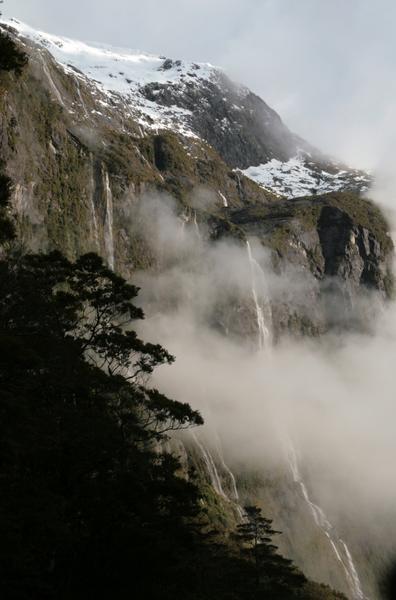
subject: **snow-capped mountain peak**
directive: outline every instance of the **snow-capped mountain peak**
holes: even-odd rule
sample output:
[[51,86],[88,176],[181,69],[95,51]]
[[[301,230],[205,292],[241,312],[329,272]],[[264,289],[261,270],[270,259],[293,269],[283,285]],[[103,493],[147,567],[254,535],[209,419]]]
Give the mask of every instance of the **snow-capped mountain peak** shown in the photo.
[[114,47],[96,43],[87,43],[38,31],[15,19],[11,19],[1,22],[17,30],[20,35],[46,48],[57,62],[67,69],[71,67],[95,82],[101,84],[108,92],[129,93],[131,89],[151,83],[170,84],[185,81],[196,81],[196,79],[211,79],[218,69],[207,63],[195,63],[176,60],[139,51]]
[[[130,119],[141,128],[142,136],[146,130],[170,130],[186,138],[194,138],[213,147],[228,166],[241,172],[262,187],[283,196],[292,197],[343,190],[366,191],[371,180],[366,173],[349,168],[321,154],[287,128],[276,113],[262,100],[245,87],[230,81],[222,70],[210,64],[176,60],[143,52],[78,41],[38,31],[14,19],[0,21],[0,25],[6,26],[24,45],[38,49],[50,90],[60,104],[81,121],[97,118],[110,122],[116,113],[123,128],[126,119]],[[77,80],[78,98],[65,106],[62,92],[53,77],[48,62],[44,57],[44,51],[48,52],[63,73]],[[93,100],[87,108],[80,90],[80,84]]]
[[196,134],[186,125],[186,112],[177,107],[162,107],[146,97],[144,92],[145,86],[176,86],[182,89],[189,85],[215,80],[220,70],[207,63],[197,63],[175,60],[138,51],[113,47],[95,43],[87,43],[38,31],[15,19],[0,21],[4,25],[13,28],[21,39],[28,39],[48,51],[56,62],[67,72],[84,79],[103,94],[102,102],[106,103],[106,97],[113,102],[121,101],[128,106],[132,117],[137,119],[145,128],[172,128],[187,136]]

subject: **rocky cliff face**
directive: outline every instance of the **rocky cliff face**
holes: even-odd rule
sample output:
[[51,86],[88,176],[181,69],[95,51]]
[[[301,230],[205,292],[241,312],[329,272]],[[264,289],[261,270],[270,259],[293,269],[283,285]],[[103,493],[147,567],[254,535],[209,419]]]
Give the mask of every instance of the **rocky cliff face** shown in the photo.
[[[179,215],[207,223],[211,237],[232,236],[242,241],[250,236],[257,236],[263,245],[270,248],[276,270],[291,268],[307,276],[308,319],[306,299],[292,307],[288,299],[274,298],[274,326],[277,338],[282,332],[317,333],[326,330],[334,319],[320,301],[323,285],[332,285],[342,305],[341,322],[351,321],[350,308],[362,288],[377,289],[384,298],[390,293],[389,255],[391,248],[386,222],[370,203],[350,195],[317,196],[292,202],[256,184],[233,166],[244,167],[251,162],[287,159],[302,147],[309,151],[308,145],[289,132],[274,111],[245,89],[232,84],[222,73],[207,65],[186,65],[155,58],[155,76],[167,77],[166,82],[146,82],[154,77],[145,67],[143,83],[137,87],[130,79],[127,96],[117,78],[128,80],[124,56],[103,54],[108,62],[97,66],[85,47],[75,49],[72,42],[37,34],[15,22],[10,30],[24,45],[31,58],[22,78],[2,75],[0,155],[15,185],[14,202],[21,240],[25,246],[35,248],[60,248],[72,257],[89,250],[99,251],[122,275],[130,276],[136,268],[149,266],[153,261],[150,250],[138,236],[131,234],[137,204],[149,193],[166,193],[175,198]],[[141,122],[150,118],[143,100],[149,96],[155,123]],[[185,118],[181,131],[170,130],[174,120]],[[173,121],[167,121],[161,112],[163,105],[171,109]],[[88,75],[82,73],[66,58],[84,66]],[[91,70],[100,74],[102,84],[95,83]],[[110,92],[103,82],[108,80],[117,89]],[[243,318],[238,327],[250,330]],[[205,202],[195,200],[204,194]],[[225,112],[229,121],[224,126]]]
[[358,304],[373,291],[378,292],[377,298],[388,298],[392,292],[391,258],[392,252],[392,243],[387,231],[387,224],[380,212],[372,203],[345,192],[292,200],[280,200],[268,207],[249,207],[234,211],[230,218],[232,222],[242,228],[246,236],[254,236],[260,239],[262,244],[271,249],[273,266],[277,273],[289,272],[290,276],[305,281],[305,293],[301,298],[292,300],[281,293],[273,302],[274,324],[276,335],[292,331],[303,335],[324,332],[330,327],[362,327],[367,317],[366,307]]
[[[392,294],[391,262],[393,247],[385,218],[373,204],[358,195],[369,184],[369,177],[325,158],[287,129],[277,114],[251,92],[230,82],[224,74],[210,66],[100,49],[35,32],[16,22],[4,25],[29,54],[29,63],[20,78],[0,73],[0,162],[14,182],[13,207],[21,246],[36,250],[59,248],[72,258],[86,251],[97,251],[113,269],[130,278],[138,269],[162,269],[148,238],[139,234],[139,208],[153,195],[172,200],[181,225],[196,221],[209,243],[228,238],[241,246],[253,238],[263,250],[267,263],[248,255],[255,269],[270,269],[270,276],[298,283],[298,288],[277,286],[266,299],[239,298],[211,314],[211,324],[227,335],[254,342],[260,332],[259,311],[270,311],[275,342],[285,335],[318,335],[337,328],[362,328],[376,303],[385,302]],[[283,550],[312,576],[351,594],[349,577],[329,545],[326,529],[316,524],[298,479],[285,472],[261,474],[239,473],[237,492],[234,476],[218,449],[212,454],[202,442],[190,441],[178,446],[184,460],[196,465],[214,521],[227,527],[241,517],[239,503],[257,497],[275,515],[276,525],[286,532]],[[251,166],[265,166],[252,174]]]

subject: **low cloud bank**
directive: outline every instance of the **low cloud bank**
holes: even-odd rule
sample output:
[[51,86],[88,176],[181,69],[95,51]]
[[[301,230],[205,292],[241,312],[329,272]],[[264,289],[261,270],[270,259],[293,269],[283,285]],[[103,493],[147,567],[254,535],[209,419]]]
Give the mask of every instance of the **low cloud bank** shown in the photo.
[[201,410],[207,422],[208,432],[215,429],[221,438],[228,462],[237,467],[285,464],[285,438],[293,441],[318,502],[331,511],[377,521],[381,526],[393,523],[396,511],[396,476],[394,465],[396,442],[394,427],[396,416],[394,359],[396,355],[396,308],[393,303],[383,310],[371,335],[349,334],[325,337],[320,340],[285,340],[273,347],[268,337],[266,347],[258,351],[258,330],[253,326],[248,343],[232,335],[220,320],[226,322],[229,303],[247,304],[250,322],[255,326],[257,317],[253,289],[254,284],[267,327],[271,328],[270,315],[264,309],[282,286],[289,289],[291,297],[299,292],[299,280],[288,273],[283,279],[270,273],[267,253],[252,241],[252,252],[262,268],[262,281],[253,281],[247,249],[243,244],[225,242],[207,244],[205,231],[196,225],[193,212],[185,219],[176,216],[168,199],[145,199],[139,225],[140,235],[143,230],[160,264],[158,271],[140,273],[136,281],[142,286],[141,298],[147,317],[142,326],[142,334],[151,340],[160,342],[176,356],[176,364],[158,369],[152,383],[174,398],[184,401]]

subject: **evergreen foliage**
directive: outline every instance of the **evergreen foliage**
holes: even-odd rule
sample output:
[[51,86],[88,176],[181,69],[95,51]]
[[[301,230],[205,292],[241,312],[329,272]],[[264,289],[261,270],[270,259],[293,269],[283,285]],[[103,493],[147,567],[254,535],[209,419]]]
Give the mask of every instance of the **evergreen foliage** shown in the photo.
[[270,522],[248,508],[249,521],[240,525],[238,534],[241,553],[206,528],[200,495],[191,477],[180,476],[180,463],[158,445],[169,431],[201,424],[203,418],[187,404],[174,401],[147,386],[147,378],[157,365],[172,362],[173,357],[159,345],[143,342],[132,328],[135,321],[144,317],[141,309],[134,304],[138,289],[107,269],[97,255],[88,254],[73,263],[55,251],[48,255],[31,255],[0,261],[0,597],[6,600],[64,600],[85,598],[139,598],[165,600],[181,596],[185,600],[282,598],[305,598],[300,586],[305,579],[293,569],[292,564],[272,551]]
[[261,509],[255,506],[245,506],[246,519],[238,527],[236,537],[242,546],[242,551],[254,565],[254,582],[258,590],[262,589],[264,591],[269,588],[276,597],[283,597],[286,591],[292,589],[296,590],[306,582],[306,578],[296,569],[291,560],[286,559],[277,552],[278,548],[272,541],[273,536],[280,533],[272,529],[272,521],[262,516]]
[[145,386],[144,378],[156,365],[172,361],[172,357],[160,346],[144,343],[133,330],[123,330],[128,324],[144,315],[133,303],[137,290],[103,266],[101,259],[93,255],[86,255],[73,264],[57,253],[4,261],[0,265],[0,411],[0,498],[0,578],[3,598],[72,598],[85,596],[88,590],[96,590],[96,595],[116,589],[118,598],[134,589],[128,574],[134,564],[144,569],[146,551],[154,556],[156,546],[181,527],[182,520],[197,514],[196,493],[194,485],[174,475],[180,464],[171,456],[155,452],[152,442],[171,430],[202,423],[200,415],[185,404],[180,404]]

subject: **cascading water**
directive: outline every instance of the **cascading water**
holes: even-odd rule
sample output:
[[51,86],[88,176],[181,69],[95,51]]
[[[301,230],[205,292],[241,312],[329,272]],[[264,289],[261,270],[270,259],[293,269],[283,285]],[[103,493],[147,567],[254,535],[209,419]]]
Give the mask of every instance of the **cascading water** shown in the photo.
[[288,446],[287,458],[293,477],[294,482],[300,487],[301,493],[310,510],[316,525],[322,530],[329,541],[329,543],[337,559],[341,564],[344,570],[354,600],[365,600],[365,596],[363,592],[360,580],[350,552],[345,542],[336,536],[333,527],[327,518],[323,510],[310,499],[308,492],[299,470],[298,462],[296,452],[290,440]]
[[194,432],[191,432],[193,439],[200,451],[210,478],[212,486],[218,494],[224,498],[227,498],[222,486],[220,477],[216,466],[212,456],[209,452],[198,439]]
[[197,219],[197,215],[195,211],[188,210],[190,211],[181,214],[179,218],[181,222],[180,237],[183,240],[186,230],[186,225],[192,222],[194,229],[195,234],[198,239],[202,241],[202,236]]
[[233,505],[240,519],[243,519],[245,515],[243,508],[238,502],[239,498],[235,477],[231,470],[225,462],[222,451],[220,440],[216,433],[216,451],[220,466],[226,475],[231,488],[232,498],[224,490],[220,474],[213,457],[211,453],[196,436],[194,432],[190,432],[195,443],[199,449],[205,464],[206,470],[210,478],[211,484],[216,493]]
[[218,193],[223,203],[223,207],[228,208],[228,202],[227,198],[223,195],[221,191],[218,191]]
[[[334,534],[334,529],[322,509],[310,499],[307,488],[300,474],[296,453],[294,448],[289,441],[288,460],[294,482],[299,486],[302,496],[307,504],[312,515],[315,523],[324,533],[337,559],[342,566],[349,586],[351,590],[353,600],[366,600],[364,595],[359,577],[350,552],[345,542]],[[247,241],[247,247],[249,262],[251,270],[252,290],[252,295],[256,311],[257,325],[259,333],[259,351],[270,347],[271,343],[271,326],[267,324],[272,321],[271,307],[268,300],[264,307],[259,301],[258,286],[259,277],[265,286],[265,275],[259,264],[253,256],[251,247],[249,241]]]
[[106,208],[104,230],[104,238],[106,254],[108,265],[110,269],[114,270],[114,249],[113,226],[113,203],[112,194],[110,186],[109,177],[107,170],[104,170],[103,173],[104,180],[105,200]]
[[355,566],[350,552],[345,542],[340,538],[340,542],[343,547],[347,561],[347,569],[349,573],[351,580],[352,588],[357,592],[355,597],[360,600],[364,600],[365,597],[362,591],[361,584],[357,571]]
[[80,104],[84,112],[86,118],[90,117],[89,116],[89,114],[83,98],[81,93],[80,82],[78,78],[76,78],[77,89],[77,93],[80,101]]
[[216,433],[216,447],[219,460],[221,466],[223,470],[226,474],[229,481],[232,495],[232,497],[228,499],[234,503],[238,516],[242,521],[245,517],[245,513],[243,508],[239,503],[239,495],[236,482],[236,478],[231,470],[225,462],[220,439]]
[[94,171],[93,158],[91,154],[91,162],[90,195],[90,204],[91,214],[92,232],[94,241],[98,252],[100,251],[99,233],[98,226],[98,222],[97,218],[94,198],[95,196],[95,182]]
[[61,106],[65,107],[65,105],[63,101],[62,95],[54,82],[47,65],[45,61],[44,56],[42,56],[42,62],[43,70],[47,78],[51,88],[57,100],[61,105]]
[[236,480],[234,475],[231,470],[225,462],[223,453],[219,442],[217,445],[217,452],[221,466],[227,475],[229,479],[232,496],[232,500],[237,501],[239,500],[239,494],[237,489]]
[[255,307],[258,331],[259,333],[259,338],[258,342],[260,351],[269,346],[271,342],[271,326],[268,326],[266,321],[272,321],[272,316],[270,304],[267,300],[265,306],[266,316],[263,309],[263,308],[260,304],[257,289],[257,279],[260,277],[265,286],[265,276],[264,272],[257,261],[254,259],[249,241],[246,241],[247,246],[248,256],[251,271],[252,291],[252,295]]

